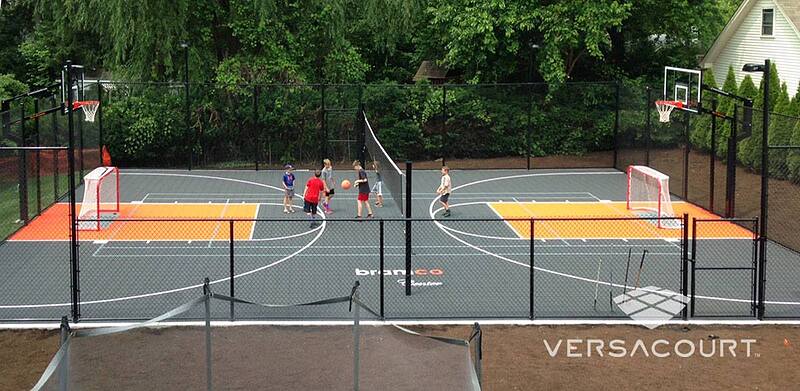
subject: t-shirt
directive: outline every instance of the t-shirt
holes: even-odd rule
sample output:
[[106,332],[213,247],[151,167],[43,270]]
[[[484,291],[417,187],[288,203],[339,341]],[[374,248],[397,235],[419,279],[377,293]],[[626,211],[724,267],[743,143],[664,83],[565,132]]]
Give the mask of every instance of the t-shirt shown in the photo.
[[441,184],[440,186],[442,190],[442,194],[449,194],[451,190],[451,180],[449,175],[443,175],[441,179]]
[[322,180],[316,177],[311,177],[306,184],[306,192],[304,196],[304,200],[313,203],[319,203],[319,195],[320,191],[324,190],[324,184]]
[[329,189],[333,189],[334,187],[333,179],[332,174],[332,168],[330,168],[326,167],[321,170],[321,176],[322,180],[326,183]]
[[359,193],[370,193],[370,188],[367,180],[367,173],[364,169],[360,169],[358,173],[358,179],[361,180],[363,179],[364,181],[359,183]]
[[292,189],[294,188],[294,184],[295,178],[294,174],[289,172],[285,172],[283,176],[283,182],[287,189]]

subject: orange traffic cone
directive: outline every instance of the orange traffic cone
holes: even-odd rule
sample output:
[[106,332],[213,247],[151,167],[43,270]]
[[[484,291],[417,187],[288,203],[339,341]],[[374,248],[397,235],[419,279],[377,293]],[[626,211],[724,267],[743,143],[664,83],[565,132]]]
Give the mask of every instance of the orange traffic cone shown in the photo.
[[101,150],[102,156],[102,161],[103,165],[107,167],[112,166],[112,162],[110,154],[108,151],[107,146],[103,145]]

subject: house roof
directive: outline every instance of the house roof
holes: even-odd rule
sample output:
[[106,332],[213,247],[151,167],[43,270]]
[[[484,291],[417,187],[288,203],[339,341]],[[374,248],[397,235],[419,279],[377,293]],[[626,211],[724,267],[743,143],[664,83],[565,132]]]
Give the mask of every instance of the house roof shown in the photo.
[[[758,0],[744,0],[731,19],[709,49],[700,64],[701,68],[708,68],[716,59],[729,40],[737,30]],[[796,0],[772,0],[776,5],[779,10],[791,24],[795,32],[800,36],[800,2]]]
[[417,72],[413,78],[413,81],[417,81],[429,79],[442,79],[446,78],[448,70],[440,67],[436,65],[434,61],[424,60],[421,64]]

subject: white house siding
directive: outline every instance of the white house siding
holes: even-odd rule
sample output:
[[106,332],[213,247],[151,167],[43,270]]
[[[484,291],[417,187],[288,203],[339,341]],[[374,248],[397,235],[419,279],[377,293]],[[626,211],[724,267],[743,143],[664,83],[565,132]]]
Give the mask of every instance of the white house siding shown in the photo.
[[[753,7],[740,26],[722,49],[719,56],[713,64],[714,75],[719,87],[723,84],[727,74],[729,66],[733,67],[738,84],[748,73],[742,71],[742,66],[747,63],[761,63],[768,58],[775,62],[782,82],[787,84],[790,96],[794,96],[800,82],[800,37],[786,18],[772,0],[760,0]],[[771,8],[775,10],[773,33],[773,37],[761,37],[761,17],[763,8]],[[761,73],[750,73],[756,85],[761,82]]]

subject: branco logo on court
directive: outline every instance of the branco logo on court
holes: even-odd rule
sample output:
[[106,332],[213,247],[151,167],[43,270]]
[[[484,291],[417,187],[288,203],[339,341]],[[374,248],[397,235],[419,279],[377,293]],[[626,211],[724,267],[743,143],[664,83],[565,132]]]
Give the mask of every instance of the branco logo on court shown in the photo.
[[649,286],[644,288],[638,288],[612,298],[616,305],[628,316],[642,325],[650,329],[654,329],[665,323],[682,311],[689,302],[689,298],[683,295],[670,290],[653,286]]

